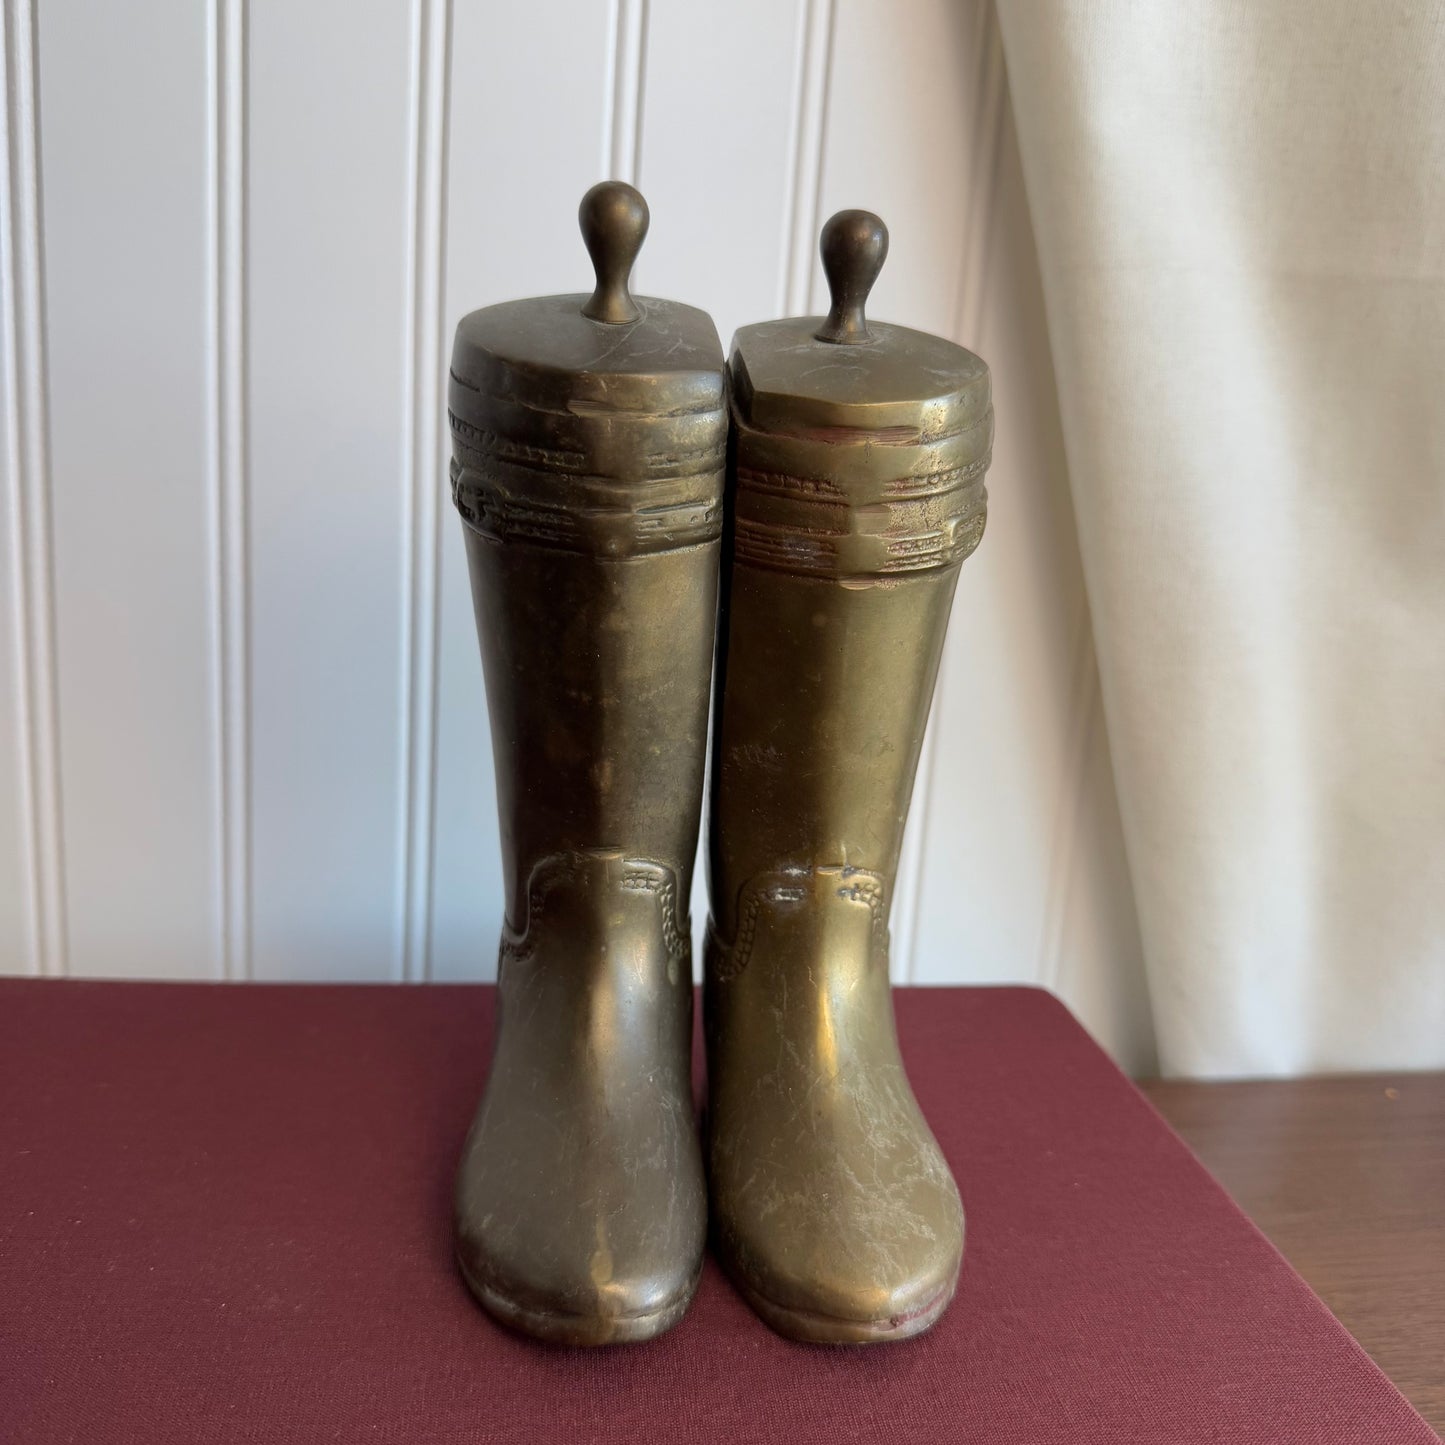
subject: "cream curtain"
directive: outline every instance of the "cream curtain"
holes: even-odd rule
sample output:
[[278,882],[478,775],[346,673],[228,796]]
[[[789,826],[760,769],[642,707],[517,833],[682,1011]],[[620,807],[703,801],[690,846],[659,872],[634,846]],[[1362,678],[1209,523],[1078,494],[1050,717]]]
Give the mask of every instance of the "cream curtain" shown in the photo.
[[1175,3],[1000,0],[1002,34],[1040,260],[1107,720],[1162,1064],[1169,1073],[1227,1075],[1445,1066],[1445,178],[1445,6],[1341,0]]

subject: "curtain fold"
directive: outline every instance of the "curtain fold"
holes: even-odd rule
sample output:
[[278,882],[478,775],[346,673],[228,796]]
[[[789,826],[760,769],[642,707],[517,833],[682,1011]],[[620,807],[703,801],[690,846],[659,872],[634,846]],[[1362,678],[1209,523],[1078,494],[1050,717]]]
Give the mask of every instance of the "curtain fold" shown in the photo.
[[1103,697],[1164,1071],[1205,1076],[1445,1066],[1445,202],[1445,6],[1281,0],[1266,4],[1150,5],[1113,0],[999,1],[1002,34],[1040,260]]

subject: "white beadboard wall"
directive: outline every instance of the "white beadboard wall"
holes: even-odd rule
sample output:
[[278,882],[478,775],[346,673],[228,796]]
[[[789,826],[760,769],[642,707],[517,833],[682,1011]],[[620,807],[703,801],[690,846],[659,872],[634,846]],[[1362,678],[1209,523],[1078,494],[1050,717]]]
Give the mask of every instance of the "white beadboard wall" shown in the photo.
[[475,305],[591,284],[574,214],[584,188],[609,174],[641,185],[654,215],[637,284],[709,308],[725,339],[738,324],[821,307],[817,228],[840,205],[869,206],[889,221],[893,247],[870,308],[878,316],[956,336],[994,367],[998,427],[987,538],[963,573],[909,831],[894,924],[898,982],[1026,981],[1056,989],[1127,1068],[1152,1066],[1151,1026],[1084,599],[1034,251],[994,14],[981,0],[545,0],[5,0],[3,245],[3,531],[0,542],[0,970],[71,975],[334,980],[473,980],[493,975],[500,908],[491,754],[460,532],[445,493],[444,364],[455,319]]

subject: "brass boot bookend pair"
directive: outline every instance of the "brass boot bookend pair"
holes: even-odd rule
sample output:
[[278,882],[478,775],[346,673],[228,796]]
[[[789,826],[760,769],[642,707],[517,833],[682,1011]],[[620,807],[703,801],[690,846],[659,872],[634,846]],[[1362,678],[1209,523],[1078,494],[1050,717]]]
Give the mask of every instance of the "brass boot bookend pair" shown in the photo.
[[[496,305],[465,317],[457,329],[450,388],[454,498],[463,520],[495,752],[506,902],[494,1063],[461,1159],[456,1188],[456,1254],[470,1290],[502,1322],[548,1341],[595,1344],[649,1339],[681,1318],[697,1285],[709,1223],[721,1261],[755,1310],[781,1334],[814,1342],[862,1342],[909,1337],[934,1323],[954,1293],[963,1247],[963,1212],[951,1174],[913,1096],[898,1053],[888,975],[888,919],[903,827],[959,567],[982,535],[992,422],[988,369],[975,355],[937,337],[865,320],[863,304],[887,252],[885,227],[867,212],[840,212],[822,232],[831,314],[744,327],[726,369],[712,321],[696,308],[629,294],[628,279],[649,220],[640,194],[606,182],[583,198],[580,223],[598,276],[595,292]],[[690,1088],[692,989],[688,903],[700,812],[715,629],[717,666],[709,852],[712,911],[706,956],[707,1126],[701,1148]]]

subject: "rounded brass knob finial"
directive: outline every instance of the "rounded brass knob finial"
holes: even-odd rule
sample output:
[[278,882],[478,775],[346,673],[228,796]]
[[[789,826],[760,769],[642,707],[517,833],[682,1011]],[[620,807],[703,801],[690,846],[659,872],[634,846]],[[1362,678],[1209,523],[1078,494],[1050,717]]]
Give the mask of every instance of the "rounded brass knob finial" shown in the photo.
[[625,324],[638,320],[642,314],[629,289],[630,274],[649,227],[649,210],[641,192],[623,181],[604,181],[588,189],[579,206],[579,225],[596,274],[596,288],[583,310],[585,317],[610,324]]
[[842,210],[832,216],[822,229],[820,241],[821,258],[831,295],[831,309],[823,325],[815,334],[816,339],[832,343],[859,344],[870,340],[864,311],[866,300],[887,256],[889,240],[887,228],[878,216],[867,210]]

